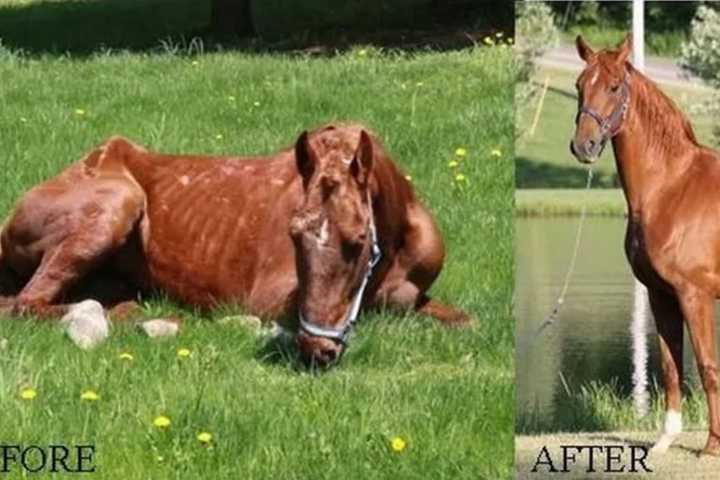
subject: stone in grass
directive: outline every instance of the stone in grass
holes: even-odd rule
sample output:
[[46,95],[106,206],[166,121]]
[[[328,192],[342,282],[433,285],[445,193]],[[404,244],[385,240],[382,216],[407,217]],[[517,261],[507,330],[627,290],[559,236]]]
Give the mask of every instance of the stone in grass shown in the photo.
[[262,321],[259,317],[250,315],[233,315],[231,316],[223,317],[217,321],[218,324],[226,326],[237,326],[247,328],[254,331],[259,331],[262,327]]
[[154,338],[167,337],[176,336],[179,332],[180,328],[178,319],[172,317],[165,319],[155,319],[143,322],[141,328],[149,337]]
[[109,335],[110,324],[100,303],[94,300],[84,300],[86,301],[71,305],[67,313],[61,320],[61,324],[72,341],[80,348],[86,350],[92,349],[101,344]]

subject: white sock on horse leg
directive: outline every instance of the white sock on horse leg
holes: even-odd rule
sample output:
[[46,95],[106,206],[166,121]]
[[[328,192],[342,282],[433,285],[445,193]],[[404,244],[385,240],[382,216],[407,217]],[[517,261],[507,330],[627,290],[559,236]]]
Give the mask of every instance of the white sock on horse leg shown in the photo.
[[681,413],[673,410],[667,410],[662,435],[652,448],[652,452],[662,453],[666,452],[678,435],[678,434],[682,432],[682,418]]

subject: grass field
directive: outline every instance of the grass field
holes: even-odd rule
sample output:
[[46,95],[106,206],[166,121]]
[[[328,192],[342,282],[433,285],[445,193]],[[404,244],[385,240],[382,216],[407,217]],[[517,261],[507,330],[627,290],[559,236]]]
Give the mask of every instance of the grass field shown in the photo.
[[521,189],[516,191],[515,197],[516,207],[516,215],[524,217],[547,216],[569,216],[580,215],[585,207],[587,215],[612,216],[624,216],[626,212],[626,203],[621,189],[592,189],[588,191],[581,189]]
[[[575,73],[553,69],[543,69],[538,74],[535,81],[542,83],[549,76],[550,81],[542,112],[534,136],[530,137],[529,132],[534,115],[536,104],[528,106],[526,114],[519,116],[522,122],[518,126],[520,136],[516,149],[516,180],[518,188],[583,188],[586,181],[586,168],[571,155],[568,145],[574,132],[574,120],[577,109],[577,100],[574,86],[576,78]],[[684,90],[660,86],[670,95],[689,117],[701,142],[709,145],[713,143],[712,130],[715,120],[709,116],[690,114],[694,104],[699,102],[709,94],[709,90],[702,89]],[[608,145],[599,161],[593,166],[594,174],[593,186],[603,188],[615,188],[619,187],[611,145]]]
[[[100,478],[205,478],[210,471],[216,478],[508,478],[512,472],[513,332],[512,311],[513,74],[510,49],[497,47],[450,53],[381,55],[369,48],[326,59],[229,53],[186,55],[182,49],[164,54],[96,54],[81,59],[65,56],[24,57],[5,50],[0,53],[0,121],[1,167],[0,217],[5,216],[24,189],[54,174],[112,134],[122,134],[154,150],[232,154],[272,152],[293,142],[302,129],[340,118],[364,122],[377,131],[439,221],[449,252],[444,272],[433,289],[433,295],[467,309],[478,321],[468,330],[446,330],[428,320],[377,314],[363,315],[342,366],[317,376],[298,367],[293,351],[275,346],[267,337],[239,327],[222,326],[158,298],[146,301],[149,317],[178,312],[186,321],[180,337],[155,343],[129,328],[116,328],[107,343],[91,353],[80,351],[53,325],[5,319],[0,324],[0,443],[95,443]],[[468,151],[455,170],[446,166],[460,146]],[[203,430],[214,435],[211,448],[203,447],[195,436]],[[401,454],[391,451],[390,441],[401,436],[408,446]],[[163,414],[173,422],[165,431],[153,426],[153,419]],[[84,388],[98,392],[98,401],[80,401]],[[19,393],[27,387],[38,391],[34,400],[23,400]],[[180,347],[193,352],[185,359],[175,355]],[[120,359],[120,353],[131,353],[133,361]]]

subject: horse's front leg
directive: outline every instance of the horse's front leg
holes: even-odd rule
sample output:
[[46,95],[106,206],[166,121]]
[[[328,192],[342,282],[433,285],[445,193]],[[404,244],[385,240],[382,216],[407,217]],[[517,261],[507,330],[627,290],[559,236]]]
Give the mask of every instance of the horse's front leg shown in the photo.
[[445,257],[445,250],[441,236],[430,215],[420,205],[411,210],[410,223],[411,227],[405,236],[403,248],[398,251],[391,267],[376,295],[376,303],[401,310],[412,310],[439,320],[444,326],[463,326],[471,323],[471,317],[459,309],[430,298],[427,292],[442,270]]
[[679,294],[680,303],[688,328],[695,354],[698,370],[700,374],[708,405],[709,425],[709,435],[702,453],[715,456],[720,456],[720,412],[718,408],[718,380],[714,309],[714,296],[697,288],[692,287],[686,289]]
[[666,414],[661,437],[652,448],[654,452],[663,453],[667,450],[682,430],[682,418],[681,414],[682,404],[683,364],[683,316],[676,296],[659,290],[648,289],[650,304],[655,321],[660,346],[663,381],[665,392],[665,404]]

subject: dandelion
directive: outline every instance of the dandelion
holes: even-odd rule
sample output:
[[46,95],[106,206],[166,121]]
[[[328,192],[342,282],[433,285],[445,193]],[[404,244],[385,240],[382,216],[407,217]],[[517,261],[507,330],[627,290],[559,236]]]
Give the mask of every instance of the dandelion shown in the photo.
[[459,183],[466,181],[466,177],[464,174],[460,173],[455,176],[455,180]]
[[491,156],[496,157],[500,157],[502,156],[502,152],[500,149],[496,148],[491,151]]
[[24,388],[20,393],[21,398],[24,400],[28,400],[28,401],[32,400],[37,397],[37,392],[35,389],[31,388]]
[[451,168],[455,168],[459,166],[459,162],[455,160],[451,160],[453,161],[448,162],[448,167]]
[[222,140],[223,139],[223,135],[222,134],[218,134],[214,137],[218,140]]
[[157,460],[159,464],[160,463],[164,462],[164,457],[162,456],[157,456]]
[[86,113],[87,112],[83,109],[77,108],[79,109],[75,109],[74,112],[77,116],[84,116]]
[[28,119],[27,121],[27,118],[23,117],[19,117],[21,118],[19,119],[21,123],[27,123]]
[[91,402],[96,401],[100,398],[99,396],[95,391],[91,390],[86,390],[81,393],[80,399],[85,401],[89,401]]
[[406,175],[405,178],[408,181],[412,181],[412,176],[410,175]]
[[203,444],[208,444],[212,441],[213,437],[211,433],[207,432],[199,432],[196,438],[199,442]]
[[127,352],[123,352],[119,354],[118,357],[120,360],[129,361],[133,361],[134,359],[133,355],[131,353]]
[[197,66],[199,65],[199,61],[195,60],[194,59],[191,63],[192,66]]
[[465,148],[459,147],[461,148],[457,148],[455,152],[455,155],[459,157],[464,157],[467,155],[467,151]]
[[508,44],[512,45],[514,43],[514,39],[512,38],[508,38],[507,41]]
[[158,428],[160,429],[164,429],[168,428],[171,424],[171,420],[167,416],[161,415],[160,415],[153,420],[153,425]]
[[190,356],[191,354],[191,350],[187,348],[181,348],[177,350],[177,356],[180,358],[186,358]]
[[424,82],[417,82],[416,85],[416,87],[422,87],[424,84]]
[[397,453],[402,453],[400,452],[404,451],[407,446],[406,442],[403,438],[399,437],[394,437],[391,441],[390,445],[392,450]]
[[503,37],[504,36],[503,32],[496,32],[495,35],[495,37],[499,39]]
[[232,95],[230,95],[229,97],[228,95],[228,100],[232,102],[234,102],[236,99],[236,97]]
[[486,45],[490,46],[494,45],[495,42],[494,41],[491,37],[487,36],[485,37],[484,37],[483,41]]
[[252,104],[256,107],[260,107],[261,103],[258,101],[256,101]]
[[357,55],[361,57],[365,57],[367,55],[367,51],[366,49],[362,49],[357,52]]

